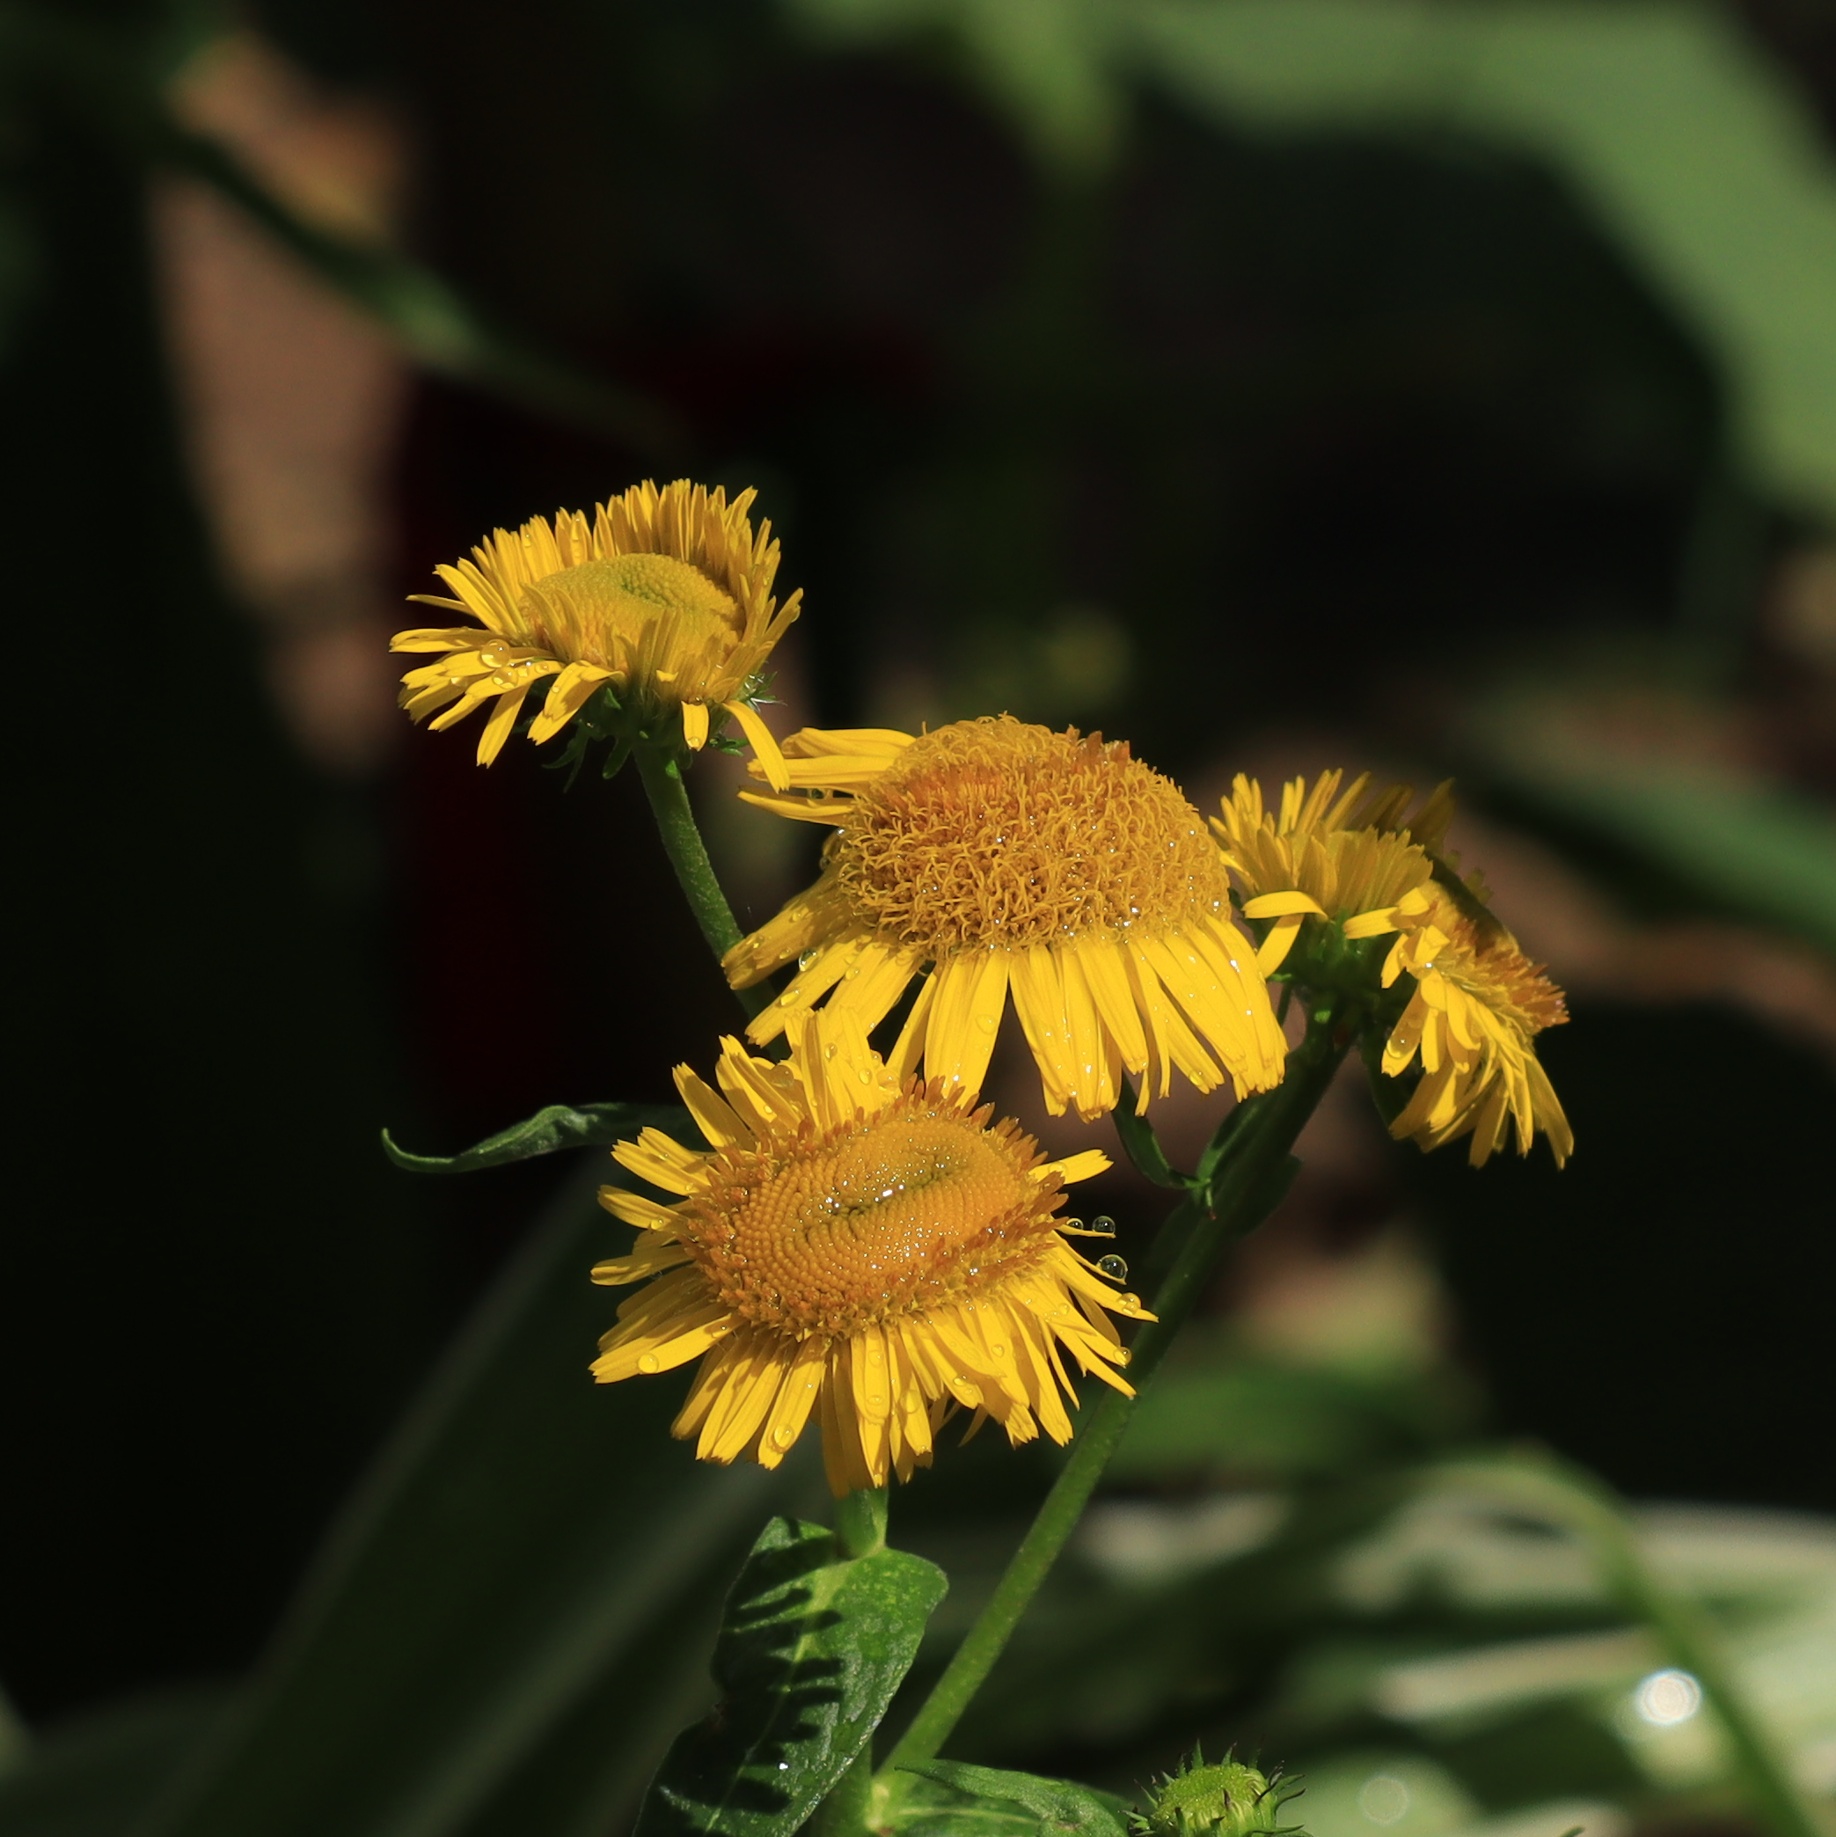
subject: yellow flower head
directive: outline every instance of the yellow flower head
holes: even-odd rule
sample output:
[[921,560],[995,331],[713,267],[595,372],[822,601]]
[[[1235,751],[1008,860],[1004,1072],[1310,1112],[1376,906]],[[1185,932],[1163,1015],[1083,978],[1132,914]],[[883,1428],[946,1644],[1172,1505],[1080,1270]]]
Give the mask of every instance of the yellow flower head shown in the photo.
[[1310,788],[1304,778],[1285,783],[1278,812],[1266,810],[1260,785],[1239,773],[1213,827],[1227,862],[1243,889],[1245,917],[1275,920],[1257,953],[1262,974],[1271,975],[1285,960],[1306,918],[1315,917],[1335,921],[1350,940],[1393,932],[1398,908],[1419,905],[1434,870],[1430,852],[1441,847],[1452,810],[1451,785],[1438,786],[1414,817],[1408,815],[1413,789],[1402,785],[1371,793],[1369,773],[1361,775],[1341,794],[1342,771],[1323,773]]
[[804,1016],[787,1062],[756,1059],[734,1038],[723,1040],[715,1090],[684,1065],[675,1082],[710,1147],[693,1151],[653,1128],[612,1151],[624,1168],[681,1199],[666,1206],[613,1186],[600,1195],[607,1208],[642,1232],[632,1255],[597,1266],[596,1282],[647,1285],[622,1304],[592,1371],[604,1383],[704,1359],[673,1433],[696,1438],[699,1458],[776,1466],[817,1413],[829,1482],[837,1495],[902,1479],[930,1461],[937,1429],[958,1406],[999,1422],[1016,1445],[1044,1432],[1062,1444],[1073,1432],[1064,1401],[1077,1402],[1063,1358],[1129,1395],[1116,1369],[1128,1359],[1109,1314],[1153,1318],[1067,1243],[1063,1187],[1109,1166],[1097,1150],[1046,1163],[1030,1136],[940,1082],[897,1077],[872,1051],[854,1015]]
[[1399,933],[1382,970],[1382,986],[1390,988],[1406,973],[1415,985],[1383,1051],[1382,1072],[1396,1078],[1419,1062],[1422,1076],[1391,1131],[1429,1150],[1470,1133],[1472,1164],[1484,1164],[1514,1121],[1520,1154],[1541,1128],[1560,1164],[1572,1150],[1572,1131],[1533,1047],[1535,1034],[1567,1019],[1562,994],[1484,905],[1482,892],[1459,881],[1441,853],[1454,808],[1450,783],[1442,783],[1412,814],[1413,788],[1400,785],[1373,791],[1366,773],[1341,792],[1342,772],[1286,782],[1278,811],[1266,810],[1260,785],[1240,774],[1212,829],[1243,892],[1245,917],[1273,921],[1257,955],[1260,969],[1270,975],[1286,960],[1301,928],[1309,919],[1330,920],[1348,940]]
[[1419,1060],[1422,1076],[1409,1102],[1390,1127],[1398,1139],[1414,1139],[1427,1151],[1470,1134],[1469,1161],[1481,1166],[1502,1143],[1508,1124],[1514,1124],[1518,1152],[1528,1154],[1536,1130],[1543,1131],[1559,1166],[1573,1150],[1573,1133],[1534,1047],[1535,1034],[1568,1020],[1563,993],[1484,906],[1476,891],[1444,878],[1431,886],[1423,909],[1399,913],[1399,934],[1382,973],[1385,987],[1405,973],[1415,980],[1414,992],[1384,1047],[1383,1071],[1395,1077]]
[[465,561],[435,570],[457,598],[419,594],[412,598],[473,617],[478,625],[401,631],[391,643],[396,651],[440,653],[439,659],[405,675],[401,703],[417,721],[432,714],[434,729],[449,727],[490,701],[496,704],[478,743],[479,763],[495,760],[535,685],[548,679],[546,698],[529,734],[538,744],[555,736],[605,686],[634,705],[640,719],[680,711],[684,741],[697,751],[708,739],[710,708],[722,708],[736,720],[776,785],[783,782],[779,749],[749,700],[752,680],[799,610],[800,591],[778,605],[771,593],[780,553],[765,521],[753,532],[750,489],[729,504],[723,491],[679,480],[662,488],[646,481],[599,506],[592,519],[577,511],[532,519],[513,534],[500,528]]
[[915,1069],[973,1095],[983,1081],[1010,990],[1054,1114],[1071,1104],[1087,1120],[1114,1108],[1124,1069],[1164,1095],[1175,1066],[1203,1091],[1229,1076],[1239,1095],[1279,1083],[1286,1051],[1248,942],[1230,921],[1228,877],[1198,815],[1175,785],[1131,757],[1127,746],[1000,717],[954,723],[916,737],[887,730],[803,730],[784,745],[791,795],[743,794],[766,809],[833,827],[818,882],[730,952],[724,964],[734,986],[747,986],[792,961],[800,974],[750,1027],[754,1041],[768,1041],[820,999],[872,1030],[926,966],[931,966],[890,1058],[901,1076]]

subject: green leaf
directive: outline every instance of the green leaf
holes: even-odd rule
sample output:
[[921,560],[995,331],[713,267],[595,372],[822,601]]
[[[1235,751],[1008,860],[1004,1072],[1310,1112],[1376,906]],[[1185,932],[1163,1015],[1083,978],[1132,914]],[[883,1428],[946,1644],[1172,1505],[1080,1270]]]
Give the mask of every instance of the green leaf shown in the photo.
[[899,1771],[919,1776],[929,1786],[914,1793],[896,1787],[890,1826],[903,1837],[971,1837],[980,1832],[992,1837],[1036,1833],[1043,1837],[1073,1832],[1078,1837],[1126,1837],[1128,1805],[1118,1798],[1078,1784],[1021,1773],[935,1759]]
[[1172,1168],[1150,1122],[1137,1112],[1135,1095],[1131,1087],[1112,1112],[1112,1121],[1125,1152],[1137,1171],[1156,1185],[1172,1190],[1185,1191],[1191,1186],[1189,1180]]
[[0,1784],[0,1829],[9,1837],[120,1837],[150,1800],[168,1787],[225,1707],[223,1691],[201,1689],[162,1693],[110,1706],[49,1734],[41,1744],[10,1760]]
[[1566,177],[1608,235],[1626,251],[1681,321],[1696,331],[1730,380],[1735,443],[1748,470],[1790,501],[1836,510],[1836,341],[1829,336],[1830,302],[1836,295],[1836,174],[1812,113],[1725,10],[1692,4],[1601,5],[1492,0],[1487,5],[1374,3],[1367,0],[1162,0],[1125,9],[1140,67],[1199,106],[1275,132],[1450,131],[1536,156]]
[[386,1129],[382,1133],[383,1148],[394,1165],[410,1172],[440,1174],[468,1173],[579,1147],[608,1145],[634,1137],[645,1127],[658,1127],[680,1134],[694,1129],[687,1112],[679,1106],[606,1103],[572,1106],[559,1104],[547,1106],[532,1116],[453,1156],[422,1156],[399,1148]]
[[1474,734],[1482,767],[1522,815],[1604,841],[1712,908],[1795,934],[1836,955],[1836,826],[1826,809],[1788,786],[1695,760],[1655,762],[1616,755],[1605,747],[1581,745],[1568,733],[1565,746],[1541,735],[1520,711],[1505,708],[1492,731]]
[[1049,156],[1072,167],[1102,161],[1118,145],[1128,86],[1145,81],[1242,130],[1282,135],[1453,135],[1537,159],[1559,174],[1728,378],[1732,442],[1741,470],[1787,501],[1829,517],[1836,509],[1836,340],[1829,337],[1830,301],[1836,297],[1836,171],[1813,111],[1726,9],[1677,0],[1605,5],[1578,0],[1488,0],[1482,5],[1413,0],[956,0],[791,0],[798,19],[830,41],[950,34],[981,81]]
[[[806,1462],[721,1469],[700,1462],[668,1433],[684,1387],[668,1377],[595,1387],[586,1366],[617,1302],[586,1275],[620,1231],[592,1201],[598,1170],[572,1188],[500,1278],[333,1529],[249,1692],[209,1757],[145,1832],[156,1837],[447,1837],[497,1805],[582,1706],[596,1701],[594,1775],[581,1789],[611,1829],[628,1819],[673,1730],[701,1704],[704,1612],[764,1517],[810,1478]],[[503,1816],[518,1837],[555,1837],[578,1828],[579,1808],[558,1805],[540,1818]]]
[[662,1765],[640,1816],[634,1837],[672,1837],[678,1833],[717,1833],[719,1837],[788,1837],[799,1829],[865,1745],[916,1654],[926,1621],[948,1586],[942,1571],[917,1555],[886,1548],[854,1560],[839,1558],[834,1534],[821,1527],[779,1517],[763,1531],[730,1593],[712,1668],[723,1699],[711,1716],[679,1737]]

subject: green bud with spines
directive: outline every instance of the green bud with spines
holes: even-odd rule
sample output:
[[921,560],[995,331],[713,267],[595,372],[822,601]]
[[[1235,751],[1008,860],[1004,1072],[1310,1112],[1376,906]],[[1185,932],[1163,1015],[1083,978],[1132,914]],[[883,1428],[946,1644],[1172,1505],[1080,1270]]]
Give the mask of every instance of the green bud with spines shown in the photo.
[[1132,1827],[1139,1837],[1302,1837],[1298,1826],[1281,1826],[1278,1821],[1281,1804],[1296,1795],[1297,1787],[1283,1785],[1279,1771],[1271,1776],[1229,1757],[1222,1763],[1207,1765],[1196,1749],[1192,1759],[1147,1792],[1148,1811],[1132,1815]]

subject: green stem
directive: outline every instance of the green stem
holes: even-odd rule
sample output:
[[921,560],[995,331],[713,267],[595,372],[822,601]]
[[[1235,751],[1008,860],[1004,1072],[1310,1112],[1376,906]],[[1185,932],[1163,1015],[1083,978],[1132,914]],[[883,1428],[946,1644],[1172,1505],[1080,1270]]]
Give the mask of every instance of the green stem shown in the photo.
[[853,1559],[871,1555],[885,1547],[888,1510],[888,1490],[883,1488],[853,1492],[837,1500],[835,1530],[838,1543],[844,1556]]
[[803,1828],[808,1837],[867,1837],[874,1773],[871,1736]]
[[[864,1837],[868,1833],[874,1775],[872,1733],[803,1829],[811,1837]],[[889,1490],[881,1488],[856,1491],[837,1499],[835,1507],[835,1536],[843,1556],[853,1561],[885,1549]]]
[[1439,1476],[1469,1480],[1568,1526],[1593,1548],[1606,1584],[1628,1614],[1650,1626],[1674,1663],[1695,1678],[1707,1703],[1721,1723],[1752,1806],[1775,1837],[1830,1837],[1830,1831],[1798,1788],[1789,1763],[1737,1684],[1712,1626],[1700,1608],[1658,1579],[1640,1547],[1620,1501],[1595,1479],[1552,1459],[1492,1464],[1455,1463],[1435,1470]]
[[[633,755],[670,864],[701,932],[718,961],[741,940],[742,932],[718,881],[695,818],[677,755],[640,743]],[[755,1015],[772,1000],[769,988],[757,987],[734,992],[749,1015]]]
[[1247,1100],[1207,1207],[1195,1198],[1181,1202],[1162,1229],[1166,1236],[1181,1232],[1179,1252],[1153,1301],[1156,1319],[1146,1324],[1132,1344],[1129,1371],[1136,1398],[1106,1389],[1082,1427],[1069,1458],[990,1599],[887,1762],[888,1770],[934,1759],[981,1686],[1074,1530],[1132,1417],[1138,1395],[1151,1380],[1178,1330],[1203,1294],[1219,1254],[1228,1242],[1258,1225],[1281,1197],[1290,1149],[1344,1057],[1351,1040],[1327,1016],[1292,1054],[1281,1086]]
[[232,148],[177,121],[157,87],[155,61],[137,31],[96,27],[35,7],[7,19],[8,50],[53,78],[97,126],[138,159],[169,165],[210,188],[275,240],[327,287],[386,329],[409,358],[433,372],[456,377],[526,408],[669,461],[688,447],[689,431],[664,403],[586,372],[494,324],[462,292],[433,271],[375,241],[344,234],[297,211],[263,182]]

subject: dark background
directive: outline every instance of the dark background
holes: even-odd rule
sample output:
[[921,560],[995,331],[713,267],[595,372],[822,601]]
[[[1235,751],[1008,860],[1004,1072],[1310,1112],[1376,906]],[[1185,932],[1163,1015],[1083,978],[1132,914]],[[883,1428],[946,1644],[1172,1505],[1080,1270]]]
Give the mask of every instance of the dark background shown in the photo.
[[[641,398],[668,436],[597,431],[424,369],[404,383],[370,510],[386,536],[338,633],[379,659],[401,601],[491,527],[678,473],[760,490],[809,609],[784,662],[778,723],[939,720],[989,709],[1104,728],[1209,798],[1238,767],[1277,773],[1376,759],[1462,779],[1509,862],[1507,916],[1572,989],[1574,1024],[1545,1044],[1581,1146],[1564,1174],[1538,1155],[1486,1170],[1375,1146],[1288,1230],[1297,1256],[1331,1257],[1401,1210],[1423,1226],[1455,1300],[1457,1350],[1490,1391],[1494,1427],[1548,1439],[1633,1493],[1836,1510],[1836,1396],[1828,1356],[1832,998],[1827,956],[1755,891],[1705,886],[1488,767],[1489,711],[1527,681],[1594,747],[1631,746],[1678,773],[1729,760],[1781,795],[1828,791],[1833,657],[1813,643],[1818,518],[1730,468],[1728,379],[1561,177],[1529,159],[1448,134],[1240,137],[1144,87],[1109,163],[1073,173],[1042,158],[940,33],[866,48],[812,41],[766,5],[399,4],[251,6],[229,21],[333,114],[353,98],[387,124],[409,175],[392,210],[404,243],[517,336]],[[633,784],[559,786],[526,746],[479,772],[468,736],[411,733],[388,712],[360,746],[315,744],[287,623],[236,568],[190,440],[198,386],[171,357],[172,241],[126,112],[21,63],[8,83],[4,235],[9,645],[20,1095],[0,1306],[9,1501],[0,1585],[0,1675],[32,1721],[155,1681],[245,1666],[342,1491],[553,1178],[546,1165],[419,1186],[383,1162],[376,1131],[450,1151],[553,1099],[658,1099],[733,1015],[670,896]],[[1836,96],[1827,35],[1784,2],[1741,12],[1741,27],[1827,112]],[[94,6],[97,68],[176,66],[184,21]],[[712,817],[753,922],[808,868]],[[281,374],[310,368],[254,300],[235,322]],[[377,707],[379,662],[349,704]]]

